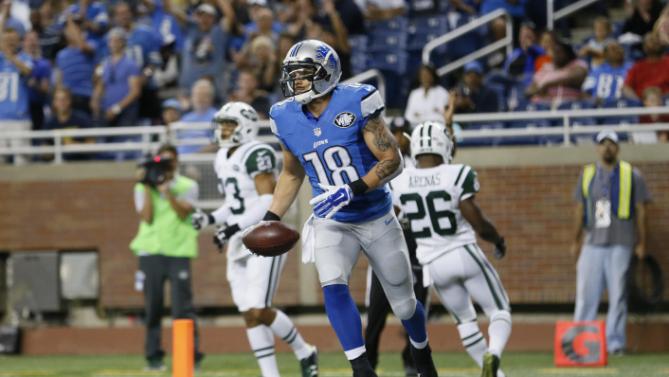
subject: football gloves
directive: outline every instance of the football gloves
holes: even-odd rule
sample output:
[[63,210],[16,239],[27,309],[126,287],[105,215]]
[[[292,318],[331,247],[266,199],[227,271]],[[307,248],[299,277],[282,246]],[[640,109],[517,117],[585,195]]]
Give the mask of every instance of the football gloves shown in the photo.
[[502,236],[499,241],[495,244],[495,247],[493,252],[493,256],[497,259],[501,259],[505,256],[506,252],[506,247],[505,240]]
[[206,213],[199,209],[197,209],[192,215],[191,222],[194,229],[199,230],[208,226],[215,224],[215,219],[211,213]]
[[313,210],[315,215],[320,218],[330,219],[333,216],[342,208],[350,203],[353,198],[353,192],[350,186],[347,184],[339,186],[332,186],[320,184],[319,185],[324,192],[310,200],[309,204],[313,206]]
[[233,235],[240,231],[238,224],[234,224],[232,225],[228,225],[220,227],[214,235],[213,240],[214,244],[218,247],[219,251],[223,251],[226,242],[228,242]]

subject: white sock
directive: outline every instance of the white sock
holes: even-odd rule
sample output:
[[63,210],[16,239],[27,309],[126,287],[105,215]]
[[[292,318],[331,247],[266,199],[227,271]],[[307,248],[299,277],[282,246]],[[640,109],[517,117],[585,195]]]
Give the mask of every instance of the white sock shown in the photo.
[[270,326],[271,331],[278,337],[291,346],[297,359],[300,360],[307,358],[313,353],[313,348],[305,342],[301,335],[293,323],[286,314],[279,310],[276,310],[276,315],[275,319]]
[[483,363],[483,356],[488,350],[485,339],[480,330],[477,322],[475,321],[461,324],[457,326],[460,338],[466,351],[479,367],[482,367]]
[[512,322],[510,313],[507,311],[496,311],[490,318],[490,322],[488,330],[489,340],[490,344],[489,348],[489,352],[501,358],[502,353],[511,333]]
[[266,325],[260,325],[252,328],[247,328],[247,336],[252,350],[256,358],[263,377],[279,377],[280,375],[276,361],[274,345],[274,337],[271,330]]

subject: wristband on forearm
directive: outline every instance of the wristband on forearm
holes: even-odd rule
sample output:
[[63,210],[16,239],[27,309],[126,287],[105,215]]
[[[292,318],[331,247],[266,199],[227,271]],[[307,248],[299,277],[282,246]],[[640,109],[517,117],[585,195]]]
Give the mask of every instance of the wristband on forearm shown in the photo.
[[281,219],[281,217],[271,211],[268,210],[264,216],[263,219],[263,221],[280,221]]
[[359,179],[357,180],[352,182],[348,184],[351,189],[352,193],[356,196],[364,194],[369,188],[369,186],[365,183],[363,179]]
[[224,229],[223,233],[225,234],[225,238],[229,240],[233,235],[240,231],[240,228],[238,224],[231,224],[233,225],[229,225]]

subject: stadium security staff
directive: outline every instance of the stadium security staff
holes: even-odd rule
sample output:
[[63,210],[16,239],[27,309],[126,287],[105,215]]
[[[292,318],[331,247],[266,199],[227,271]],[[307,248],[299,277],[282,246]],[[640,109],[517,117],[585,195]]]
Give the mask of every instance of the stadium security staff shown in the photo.
[[625,352],[625,331],[627,315],[626,288],[626,277],[633,251],[640,259],[645,256],[646,225],[645,216],[645,207],[651,198],[641,174],[627,162],[618,159],[619,143],[617,134],[609,130],[602,130],[596,137],[599,162],[585,166],[579,179],[574,195],[577,203],[574,220],[574,233],[575,237],[571,252],[575,256],[580,252],[577,264],[577,288],[574,321],[595,320],[601,295],[605,285],[608,291],[609,303],[606,326],[607,348],[609,353],[619,355]]
[[[147,362],[147,370],[164,370],[163,358],[165,353],[161,348],[161,320],[164,303],[164,282],[170,280],[172,313],[172,318],[189,318],[195,320],[195,314],[192,300],[190,260],[197,256],[197,231],[191,227],[191,214],[198,196],[198,185],[194,180],[177,174],[178,159],[176,147],[170,145],[162,145],[152,163],[164,163],[164,168],[159,168],[146,166],[140,173],[141,181],[134,186],[134,197],[136,210],[141,220],[138,233],[129,246],[139,258],[139,271],[137,272],[136,289],[143,290],[145,299],[145,320],[146,324],[145,355]],[[197,366],[204,355],[198,351],[198,330],[195,326],[195,362]]]

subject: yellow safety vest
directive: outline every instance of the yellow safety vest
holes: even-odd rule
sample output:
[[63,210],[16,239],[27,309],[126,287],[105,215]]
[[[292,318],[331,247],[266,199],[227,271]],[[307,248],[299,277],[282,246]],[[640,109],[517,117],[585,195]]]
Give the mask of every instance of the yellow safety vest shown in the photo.
[[[612,210],[619,219],[630,219],[632,211],[632,196],[633,169],[630,163],[621,160],[618,165],[617,202],[613,194],[613,186],[617,182],[612,182],[611,189],[612,193],[611,197],[612,205]],[[582,190],[584,198],[588,201],[589,197],[590,186],[596,172],[596,164],[589,164],[584,166],[582,182]]]

